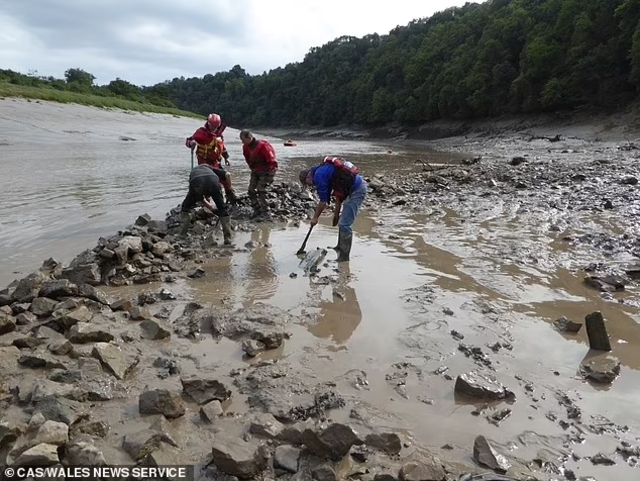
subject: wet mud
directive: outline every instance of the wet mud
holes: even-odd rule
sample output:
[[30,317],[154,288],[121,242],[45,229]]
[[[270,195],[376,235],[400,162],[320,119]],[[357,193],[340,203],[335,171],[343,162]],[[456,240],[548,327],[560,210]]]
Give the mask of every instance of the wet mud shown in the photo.
[[[363,213],[357,218],[351,262],[338,264],[332,249],[337,234],[328,214],[310,236],[306,260],[295,255],[307,231],[308,210],[314,202],[285,176],[314,161],[319,152],[340,149],[343,144],[313,140],[299,142],[300,150],[285,154],[283,177],[271,194],[276,221],[258,224],[245,218],[246,198],[234,212],[234,247],[224,247],[214,217],[201,214],[185,240],[177,237],[177,213],[128,218],[74,259],[45,262],[40,271],[0,292],[0,355],[2,359],[2,461],[79,464],[184,463],[198,465],[200,478],[232,476],[242,479],[408,479],[458,480],[463,474],[494,472],[519,480],[636,480],[640,453],[638,287],[635,168],[638,153],[631,142],[604,142],[572,137],[532,139],[526,131],[521,135],[464,137],[433,142],[427,146],[369,145],[372,153],[352,152],[371,188]],[[600,312],[611,351],[592,350]],[[315,269],[307,268],[318,250],[326,249]]]

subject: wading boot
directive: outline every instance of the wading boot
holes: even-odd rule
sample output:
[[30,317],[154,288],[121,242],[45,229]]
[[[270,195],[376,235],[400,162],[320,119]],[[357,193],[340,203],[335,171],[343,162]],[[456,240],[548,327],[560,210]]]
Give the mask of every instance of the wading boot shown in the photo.
[[237,205],[237,197],[233,189],[231,189],[226,192],[226,198],[227,202],[234,206]]
[[230,223],[230,216],[226,216],[224,217],[220,217],[220,221],[222,228],[224,243],[224,245],[230,246],[232,242],[231,237],[232,237],[232,233]]
[[182,212],[180,218],[180,231],[179,235],[182,237],[186,237],[191,221],[191,214],[187,212]]
[[340,232],[339,241],[339,248],[337,262],[345,262],[350,260],[350,253],[352,245],[352,234],[344,233]]
[[334,246],[328,246],[329,249],[332,249],[339,253],[340,249],[340,245],[341,239],[343,236],[342,232],[340,229],[338,232],[338,237],[337,244]]

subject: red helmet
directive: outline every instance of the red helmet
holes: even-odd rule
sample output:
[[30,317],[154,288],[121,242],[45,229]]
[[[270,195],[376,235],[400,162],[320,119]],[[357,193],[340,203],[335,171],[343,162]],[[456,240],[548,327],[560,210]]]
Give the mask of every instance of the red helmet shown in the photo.
[[208,116],[207,122],[209,126],[213,129],[215,129],[221,125],[222,121],[221,122],[221,118],[217,113],[213,113]]

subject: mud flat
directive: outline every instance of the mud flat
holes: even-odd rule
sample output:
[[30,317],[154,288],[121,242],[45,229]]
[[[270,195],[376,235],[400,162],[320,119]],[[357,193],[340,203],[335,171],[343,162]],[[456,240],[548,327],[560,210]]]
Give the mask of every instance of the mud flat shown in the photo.
[[[518,135],[481,135],[445,139],[433,144],[436,150],[453,153],[446,162],[430,154],[417,163],[391,153],[383,171],[365,170],[372,191],[356,230],[352,262],[339,266],[331,249],[311,272],[295,256],[315,199],[296,185],[279,181],[271,195],[277,223],[263,226],[249,222],[246,197],[232,212],[236,226],[234,248],[223,248],[215,217],[200,212],[186,240],[177,237],[177,211],[160,220],[144,215],[63,266],[51,258],[38,270],[0,291],[0,354],[2,365],[2,460],[8,464],[196,464],[198,477],[225,479],[349,479],[458,480],[462,474],[496,472],[521,480],[567,480],[630,481],[638,478],[640,375],[637,280],[637,153],[633,144],[522,133]],[[308,251],[334,244],[336,232],[324,224],[314,232]],[[604,324],[611,351],[590,349],[588,332]]]

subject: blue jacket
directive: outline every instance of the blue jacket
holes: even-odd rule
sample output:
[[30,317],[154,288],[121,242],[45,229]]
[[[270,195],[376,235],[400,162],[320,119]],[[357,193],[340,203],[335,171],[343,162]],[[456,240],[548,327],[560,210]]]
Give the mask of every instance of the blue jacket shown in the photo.
[[[318,196],[321,202],[329,203],[333,190],[332,180],[336,166],[330,163],[324,163],[322,164],[311,168],[313,184],[316,188]],[[360,187],[364,181],[363,177],[358,174],[354,180],[352,191]]]

